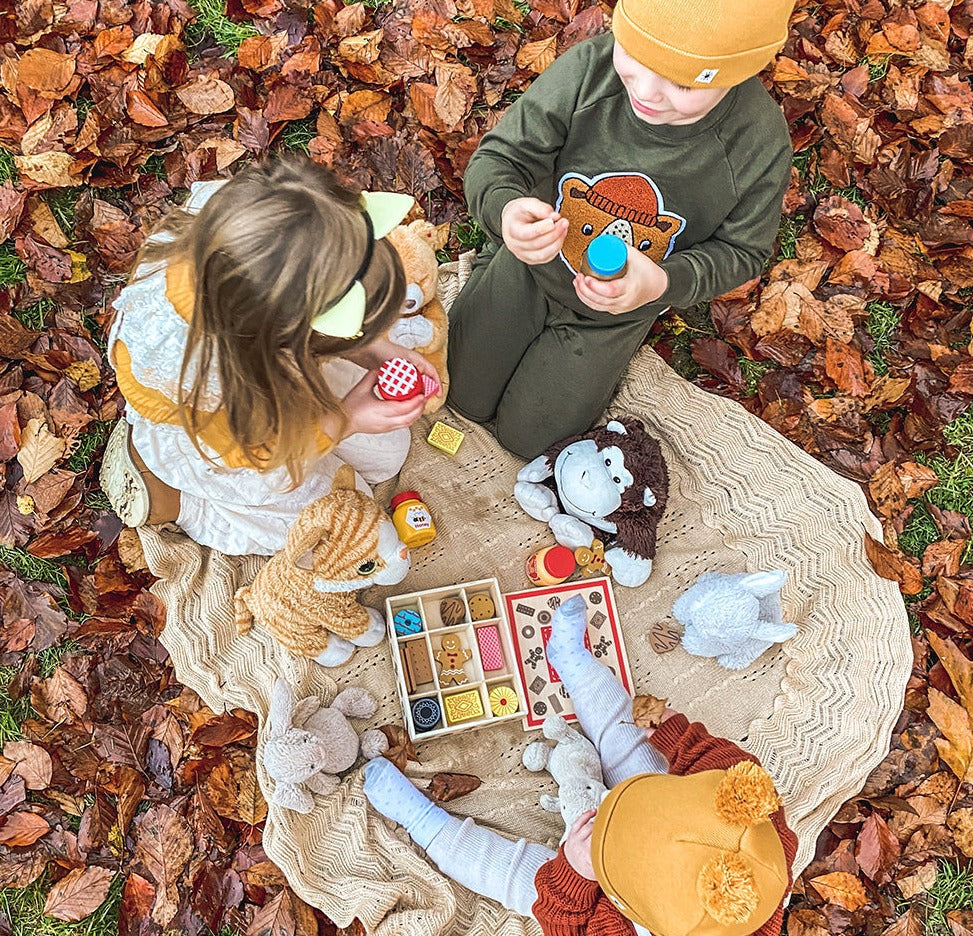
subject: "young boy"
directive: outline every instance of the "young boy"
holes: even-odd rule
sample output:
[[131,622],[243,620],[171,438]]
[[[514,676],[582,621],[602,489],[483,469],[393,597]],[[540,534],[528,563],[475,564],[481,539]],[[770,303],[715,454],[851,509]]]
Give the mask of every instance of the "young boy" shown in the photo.
[[[686,307],[711,299],[757,275],[772,248],[791,165],[791,146],[784,116],[756,77],[785,42],[793,0],[620,0],[613,14],[612,33],[577,44],[552,64],[482,140],[467,169],[464,184],[471,214],[491,236],[452,311],[449,344],[452,407],[477,423],[496,419],[496,437],[511,451],[530,459],[559,439],[587,430],[601,415],[632,355],[641,345],[656,317],[668,306]],[[616,234],[628,244],[627,272],[620,279],[604,281],[580,274],[582,257],[590,240],[603,233]]]
[[455,818],[426,798],[391,762],[381,757],[366,764],[364,791],[373,808],[400,823],[443,872],[470,889],[540,923],[545,936],[625,936],[649,932],[655,936],[779,936],[797,844],[771,780],[755,759],[727,740],[711,737],[701,725],[675,713],[653,732],[644,732],[633,724],[632,699],[610,671],[583,646],[586,618],[583,598],[576,596],[553,612],[547,655],[572,699],[582,730],[597,747],[608,791],[598,810],[580,815],[558,853],[522,839],[514,842],[472,822]]

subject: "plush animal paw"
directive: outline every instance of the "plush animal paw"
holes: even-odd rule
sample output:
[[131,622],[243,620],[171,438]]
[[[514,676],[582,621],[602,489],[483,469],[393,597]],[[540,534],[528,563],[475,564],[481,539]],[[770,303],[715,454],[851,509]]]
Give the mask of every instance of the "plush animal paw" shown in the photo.
[[593,529],[587,524],[575,517],[565,514],[556,513],[548,519],[549,525],[558,543],[571,549],[590,546],[594,537]]
[[315,657],[315,661],[325,667],[334,667],[342,665],[350,659],[355,649],[354,644],[334,634],[330,634],[327,646],[322,652]]
[[277,781],[271,800],[277,806],[304,814],[310,813],[314,806],[313,798],[308,790],[292,783]]
[[532,518],[543,522],[549,522],[557,513],[557,500],[554,492],[540,484],[526,481],[518,481],[514,487],[514,496],[521,508]]
[[341,691],[332,702],[331,707],[349,717],[368,718],[375,714],[377,710],[377,703],[374,697],[365,689],[358,687],[350,687]]
[[362,755],[369,761],[384,754],[389,748],[389,741],[386,735],[380,729],[367,729],[361,736],[360,743]]
[[636,556],[623,549],[616,547],[606,551],[605,560],[611,568],[613,578],[617,584],[628,587],[637,587],[643,584],[649,578],[652,568],[652,560]]
[[370,622],[368,629],[357,637],[351,639],[351,643],[358,647],[370,647],[379,644],[384,638],[386,634],[386,623],[382,614],[374,608],[366,607],[365,609],[369,616]]
[[305,781],[305,785],[313,792],[322,795],[329,795],[335,792],[340,785],[339,778],[335,775],[323,773],[318,773],[310,777]]
[[544,454],[536,457],[525,465],[518,473],[517,478],[517,482],[531,482],[535,483],[544,481],[553,475],[553,470],[550,462]]
[[393,343],[409,349],[414,349],[431,343],[434,336],[434,327],[430,320],[421,314],[397,320],[388,331],[388,338]]

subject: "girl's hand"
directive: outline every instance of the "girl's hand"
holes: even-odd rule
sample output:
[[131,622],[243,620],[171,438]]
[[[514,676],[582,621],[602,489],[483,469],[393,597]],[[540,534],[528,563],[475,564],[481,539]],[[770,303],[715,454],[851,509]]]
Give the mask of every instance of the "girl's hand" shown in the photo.
[[369,371],[349,392],[342,400],[342,406],[347,418],[345,437],[359,433],[378,434],[409,426],[422,415],[426,400],[421,395],[405,401],[390,401],[377,398],[374,391],[378,378],[378,371]]
[[668,275],[660,266],[644,254],[629,245],[626,275],[615,280],[605,281],[578,273],[573,282],[578,297],[590,308],[612,314],[624,314],[660,298],[668,287]]
[[435,369],[426,358],[414,350],[393,343],[385,337],[381,337],[361,348],[352,354],[344,355],[347,359],[369,369],[378,370],[385,361],[395,357],[400,357],[412,363],[418,370],[421,375],[425,375],[439,383],[439,377]]
[[568,221],[560,216],[551,205],[533,197],[522,197],[510,200],[503,208],[501,220],[501,231],[504,243],[513,255],[529,265],[539,265],[553,260],[560,250],[568,231]]
[[[660,725],[679,713],[674,709],[667,706],[664,710],[660,720]],[[653,735],[657,728],[648,728],[643,730],[647,741]]]
[[565,856],[572,868],[581,876],[592,881],[596,880],[591,858],[591,841],[596,810],[588,810],[577,818],[573,824],[569,833],[563,844],[563,848]]

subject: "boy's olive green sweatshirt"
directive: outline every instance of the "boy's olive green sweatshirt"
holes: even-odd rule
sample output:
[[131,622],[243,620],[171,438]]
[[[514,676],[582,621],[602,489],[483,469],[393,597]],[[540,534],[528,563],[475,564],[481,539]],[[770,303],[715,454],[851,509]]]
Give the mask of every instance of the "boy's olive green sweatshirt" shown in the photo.
[[643,308],[653,316],[667,306],[688,307],[724,293],[758,274],[771,251],[780,220],[782,195],[788,185],[792,152],[786,123],[780,109],[755,77],[733,88],[709,114],[691,125],[653,126],[636,117],[626,91],[612,66],[613,36],[605,34],[572,47],[543,72],[482,140],[465,173],[464,186],[471,212],[495,242],[501,242],[501,211],[509,200],[529,194],[555,206],[570,223],[568,236],[557,259],[530,269],[540,287],[554,300],[582,312],[592,312],[577,298],[571,282],[588,242],[600,233],[615,233],[660,263],[669,276],[669,288],[659,300]]

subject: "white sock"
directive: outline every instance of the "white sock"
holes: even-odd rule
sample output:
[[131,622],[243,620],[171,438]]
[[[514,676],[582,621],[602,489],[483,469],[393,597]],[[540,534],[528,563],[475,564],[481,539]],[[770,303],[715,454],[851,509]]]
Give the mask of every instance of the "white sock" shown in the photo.
[[383,815],[397,822],[407,830],[413,840],[423,848],[428,848],[429,844],[451,817],[411,783],[397,767],[383,756],[367,762],[364,769],[365,777],[363,791],[371,805]]
[[585,601],[578,595],[556,608],[552,616],[552,631],[546,649],[548,659],[560,677],[572,701],[582,729],[598,750],[607,786],[612,787],[624,779],[640,773],[666,773],[668,768],[665,758],[648,743],[642,729],[632,723],[632,698],[607,667],[595,660],[583,643],[586,624]]

